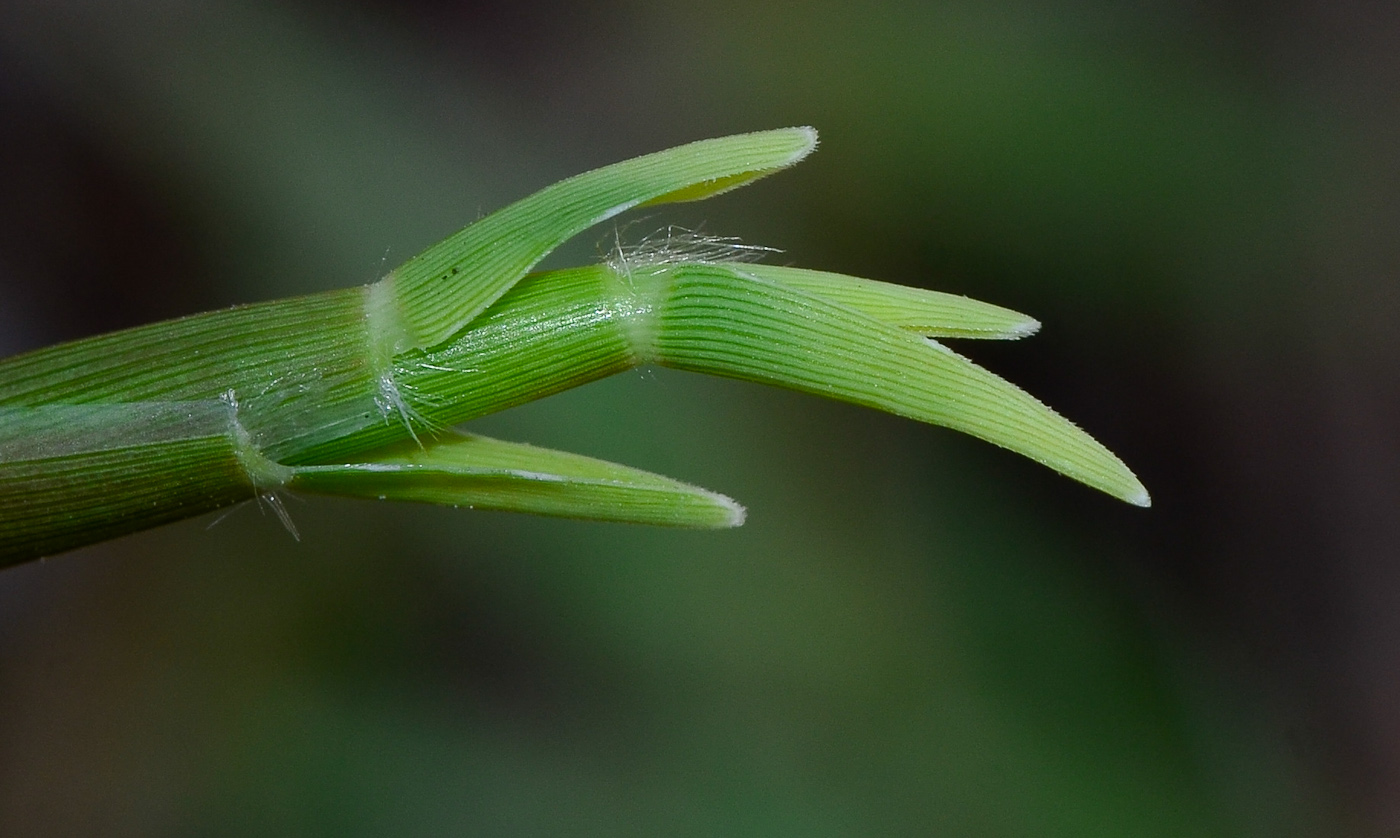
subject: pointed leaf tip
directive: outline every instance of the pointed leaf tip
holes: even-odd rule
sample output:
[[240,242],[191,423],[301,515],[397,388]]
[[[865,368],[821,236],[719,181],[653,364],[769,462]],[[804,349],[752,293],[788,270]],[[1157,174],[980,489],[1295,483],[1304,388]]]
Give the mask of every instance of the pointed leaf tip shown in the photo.
[[746,523],[747,511],[745,507],[727,496],[712,493],[719,504],[728,508],[730,516],[725,523],[716,526],[715,528],[736,528],[742,526]]
[[689,150],[696,155],[709,154],[742,154],[748,157],[748,166],[727,175],[689,184],[682,188],[643,201],[639,206],[652,206],[661,204],[697,201],[723,194],[790,167],[803,160],[816,149],[818,142],[816,129],[809,127],[800,127],[750,133],[699,141],[672,151]]

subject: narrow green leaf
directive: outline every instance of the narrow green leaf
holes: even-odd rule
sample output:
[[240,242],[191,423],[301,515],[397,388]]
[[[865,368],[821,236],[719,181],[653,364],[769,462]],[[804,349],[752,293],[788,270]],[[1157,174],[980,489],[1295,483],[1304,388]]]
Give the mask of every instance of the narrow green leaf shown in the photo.
[[1017,339],[1033,335],[1041,326],[1037,320],[1015,311],[962,296],[898,285],[833,273],[792,267],[748,264],[741,269],[744,274],[794,288],[864,313],[877,320],[930,337],[998,339]]
[[696,265],[669,269],[655,340],[659,360],[668,366],[773,384],[855,403],[962,431],[1029,457],[1059,472],[1135,505],[1150,505],[1147,491],[1122,461],[1094,439],[1019,388],[936,343],[802,291],[742,275],[747,266]]
[[388,449],[363,462],[298,467],[288,487],[330,495],[412,501],[608,521],[700,528],[725,528],[743,524],[744,508],[725,496],[655,474],[575,454],[476,436],[456,436],[421,447],[409,444]]
[[412,348],[429,348],[448,340],[494,302],[552,249],[585,229],[638,205],[702,199],[732,189],[799,162],[816,147],[816,132],[810,128],[790,128],[701,141],[604,167],[554,184],[475,223],[411,259],[382,281],[393,290],[384,306],[381,338],[397,353]]

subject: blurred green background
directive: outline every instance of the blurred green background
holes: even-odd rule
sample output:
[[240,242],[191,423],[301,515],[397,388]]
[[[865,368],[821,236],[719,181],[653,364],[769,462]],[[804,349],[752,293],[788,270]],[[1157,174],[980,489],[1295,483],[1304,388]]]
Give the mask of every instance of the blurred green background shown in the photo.
[[[690,533],[410,506],[310,499],[291,503],[301,543],[252,505],[0,573],[0,835],[520,835],[1375,836],[1400,833],[1400,292],[1400,6],[1342,0],[927,3],[353,2],[7,0],[0,4],[0,352],[9,353],[197,310],[364,283],[474,218],[568,174],[698,138],[802,123],[822,130],[822,150],[795,170],[728,196],[647,216],[634,231],[678,223],[785,249],[781,261],[968,294],[1039,316],[1046,328],[1028,343],[959,347],[1046,400],[1125,457],[1154,493],[1153,510],[1132,509],[969,437],[809,397],[658,369],[635,372],[477,422],[483,432],[613,459],[705,485],[745,502],[750,522],[737,532]],[[588,232],[549,264],[592,261],[611,228]]]

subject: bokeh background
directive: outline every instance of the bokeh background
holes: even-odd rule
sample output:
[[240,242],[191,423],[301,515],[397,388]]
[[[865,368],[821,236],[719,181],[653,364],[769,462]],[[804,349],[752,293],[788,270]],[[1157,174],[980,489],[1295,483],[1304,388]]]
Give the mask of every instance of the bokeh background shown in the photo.
[[[1124,456],[1154,492],[1153,510],[1132,509],[969,437],[810,397],[659,369],[628,374],[477,422],[483,432],[618,460],[716,488],[749,505],[749,524],[735,532],[691,533],[401,505],[307,499],[292,503],[300,544],[254,505],[0,572],[0,835],[517,835],[1378,836],[1400,834],[1400,374],[1400,4],[1343,0],[927,3],[601,2],[6,0],[0,4],[0,353],[216,307],[367,282],[472,219],[568,174],[696,138],[800,123],[819,127],[824,146],[798,169],[712,201],[653,214],[633,230],[679,223],[785,249],[784,261],[967,294],[1038,315],[1046,328],[1029,342],[960,347],[1052,404]],[[588,232],[550,263],[592,261],[611,228]]]

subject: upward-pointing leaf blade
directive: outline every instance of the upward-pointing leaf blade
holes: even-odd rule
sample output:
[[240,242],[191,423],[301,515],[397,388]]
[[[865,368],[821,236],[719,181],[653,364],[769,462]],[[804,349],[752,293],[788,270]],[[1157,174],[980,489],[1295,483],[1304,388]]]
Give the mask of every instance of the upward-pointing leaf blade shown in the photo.
[[735,188],[799,162],[816,147],[816,131],[810,128],[790,128],[705,140],[614,164],[561,181],[482,219],[411,259],[380,282],[388,283],[401,334],[393,336],[393,352],[434,346],[450,338],[502,295],[547,254],[577,233],[631,208],[644,204],[697,200]]

